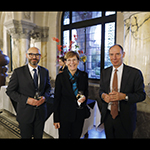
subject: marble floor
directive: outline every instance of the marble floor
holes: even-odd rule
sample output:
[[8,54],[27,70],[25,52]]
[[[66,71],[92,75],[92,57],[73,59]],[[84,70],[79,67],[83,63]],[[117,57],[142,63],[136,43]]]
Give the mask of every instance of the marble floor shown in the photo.
[[[5,110],[2,110],[2,113],[0,113],[0,139],[19,139],[20,137],[21,136],[12,130],[16,128],[19,129],[17,128],[18,126],[18,122],[16,120],[16,116],[12,114]],[[54,138],[50,136],[44,132],[43,137],[43,139],[51,139]]]
[[[14,132],[10,132],[12,131],[6,126],[2,123],[1,123],[3,118],[3,120],[5,119],[13,124],[8,126],[13,126],[14,124],[17,128],[18,125],[18,122],[16,121],[16,117],[12,114],[5,110],[1,110],[3,111],[0,115],[0,139],[16,139],[20,138],[18,134],[14,134]],[[88,137],[84,137],[80,139],[104,139],[106,138],[103,124],[102,125],[98,127],[99,128],[94,127],[90,130],[88,132]],[[43,139],[52,139],[52,137],[45,133],[43,135]],[[6,124],[10,124],[8,123],[6,122]],[[3,122],[5,122],[4,120]],[[14,126],[13,128],[15,128]]]

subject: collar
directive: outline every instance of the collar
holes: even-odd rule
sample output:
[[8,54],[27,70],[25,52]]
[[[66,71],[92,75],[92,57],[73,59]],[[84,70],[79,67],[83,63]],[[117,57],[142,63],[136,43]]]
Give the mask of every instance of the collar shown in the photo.
[[[118,71],[122,70],[124,65],[123,62],[120,67],[117,68]],[[113,66],[113,72],[114,72],[116,68]]]
[[33,66],[29,66],[31,65],[28,63],[28,67],[31,73],[33,70],[34,69],[36,69],[38,72],[38,66],[35,68],[31,67]]
[[74,75],[73,77],[69,70],[68,68],[67,70],[71,80],[72,77],[73,78],[78,77],[79,73],[78,68]]

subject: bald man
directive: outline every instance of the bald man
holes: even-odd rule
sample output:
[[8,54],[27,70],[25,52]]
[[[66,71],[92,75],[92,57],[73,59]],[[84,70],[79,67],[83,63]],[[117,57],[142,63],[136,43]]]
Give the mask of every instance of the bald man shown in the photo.
[[109,48],[109,55],[112,66],[107,68],[102,71],[100,82],[100,97],[102,101],[101,122],[104,123],[105,132],[106,134],[106,138],[133,138],[133,133],[135,129],[136,125],[136,115],[137,111],[136,107],[136,103],[141,102],[145,100],[146,94],[144,90],[144,81],[143,76],[140,70],[137,69],[130,66],[125,65],[123,62],[123,58],[125,57],[125,53],[121,45],[116,44]]
[[24,138],[42,138],[43,135],[44,125],[47,115],[47,107],[45,102],[49,97],[51,86],[50,87],[49,73],[47,69],[38,65],[39,62],[41,57],[41,53],[39,49],[35,47],[32,47],[27,51],[26,56],[28,60],[28,64],[24,66],[15,69],[10,80],[6,93],[12,100],[17,102],[17,121],[19,122],[19,126],[21,133],[21,137]]

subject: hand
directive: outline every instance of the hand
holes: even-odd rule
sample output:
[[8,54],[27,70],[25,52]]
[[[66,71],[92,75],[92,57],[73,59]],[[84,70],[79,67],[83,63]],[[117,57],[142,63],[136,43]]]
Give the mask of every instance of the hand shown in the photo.
[[29,97],[27,101],[27,104],[34,106],[36,106],[38,101],[36,99],[32,98]]
[[78,102],[83,103],[86,99],[86,97],[85,96],[81,97],[78,101]]
[[116,101],[124,100],[126,96],[126,94],[119,92],[114,91],[110,93],[109,93],[111,100],[109,101],[113,101],[111,102]]
[[107,103],[111,102],[110,101],[110,95],[109,95],[105,93],[103,93],[102,96],[103,100]]
[[41,99],[37,101],[36,107],[37,106],[38,106],[42,105],[45,101],[45,97],[43,96],[41,96]]
[[57,123],[52,124],[55,126],[55,129],[59,129],[60,127],[60,123],[59,122]]

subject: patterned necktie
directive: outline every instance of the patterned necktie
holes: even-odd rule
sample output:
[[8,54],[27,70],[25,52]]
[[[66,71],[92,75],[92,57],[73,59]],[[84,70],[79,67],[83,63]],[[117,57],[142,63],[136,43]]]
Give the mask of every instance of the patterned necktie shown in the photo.
[[[116,102],[112,102],[111,107],[111,114],[113,119],[115,119],[118,115],[118,101],[114,101]],[[117,71],[119,70],[115,69],[115,71],[113,81],[112,88],[113,90],[111,91],[115,91],[118,92],[118,82]]]
[[34,73],[34,77],[33,75],[34,79],[34,80],[36,91],[38,88],[38,81],[37,70],[35,69],[33,69]]

